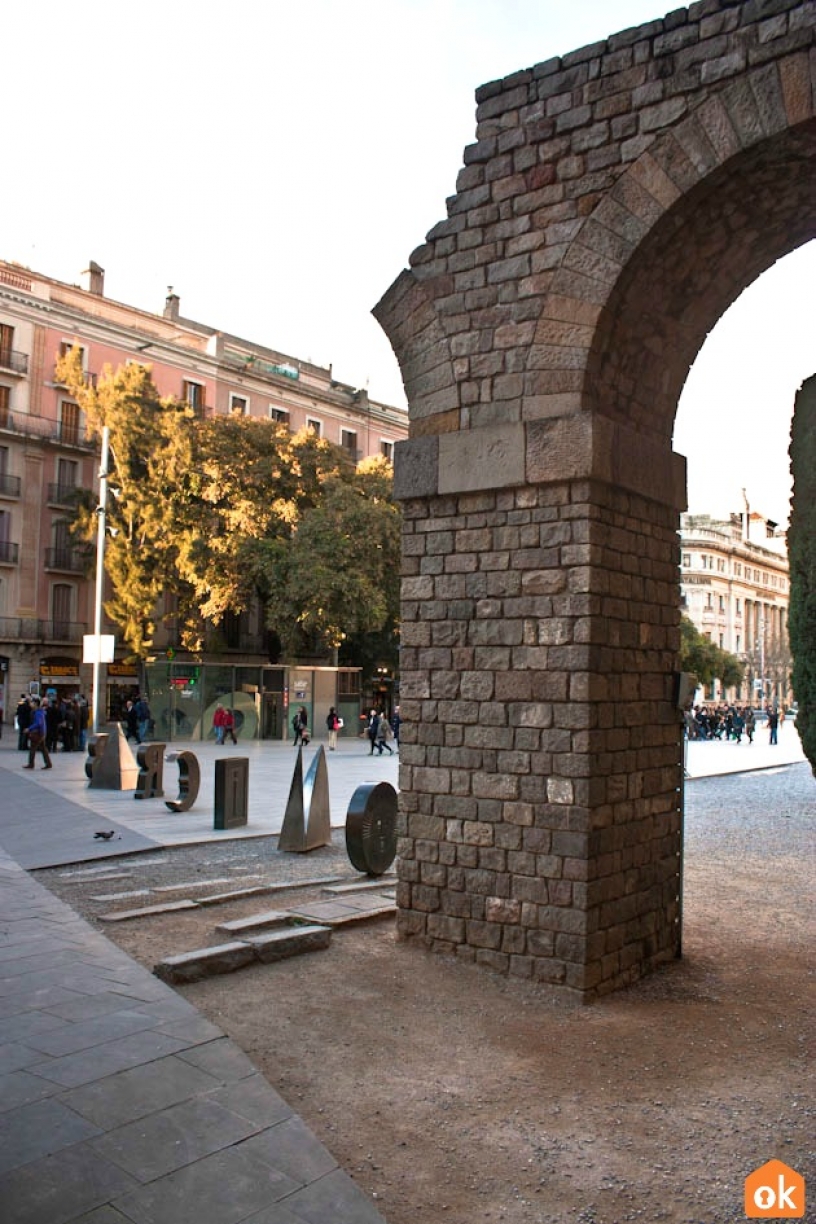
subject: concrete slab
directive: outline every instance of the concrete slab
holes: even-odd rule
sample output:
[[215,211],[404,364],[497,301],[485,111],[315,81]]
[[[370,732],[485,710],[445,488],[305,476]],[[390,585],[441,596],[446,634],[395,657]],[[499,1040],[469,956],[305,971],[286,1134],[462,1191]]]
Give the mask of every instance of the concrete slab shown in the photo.
[[198,903],[188,899],[166,903],[129,910],[116,911],[99,916],[99,921],[109,923],[120,922],[189,909],[198,908]]

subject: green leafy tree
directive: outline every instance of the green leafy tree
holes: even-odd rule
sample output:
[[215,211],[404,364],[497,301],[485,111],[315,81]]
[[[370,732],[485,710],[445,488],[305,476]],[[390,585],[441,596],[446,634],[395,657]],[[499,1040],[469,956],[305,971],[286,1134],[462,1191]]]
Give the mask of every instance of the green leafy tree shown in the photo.
[[288,651],[337,651],[347,640],[395,629],[399,602],[400,512],[391,495],[392,475],[390,466],[383,458],[364,461],[354,472],[339,471],[324,481],[320,501],[305,509],[288,539],[279,541],[268,555],[268,621],[277,629]]
[[805,381],[797,396],[790,446],[791,470],[793,478],[793,491],[790,522],[787,536],[790,572],[789,638],[793,657],[792,684],[798,705],[797,726],[805,754],[816,776],[816,375]]
[[[160,398],[146,367],[135,365],[104,371],[97,386],[87,385],[77,352],[62,360],[58,375],[82,406],[91,435],[109,429],[112,457],[108,519],[112,534],[106,545],[105,562],[112,592],[105,608],[135,657],[144,658],[152,648],[157,610],[167,592],[175,597],[174,615],[183,647],[197,652],[227,613],[240,613],[259,601],[267,613],[267,622],[292,654],[334,651],[344,642],[383,632],[395,634],[398,602],[399,512],[391,497],[392,471],[384,459],[367,460],[356,469],[347,454],[306,429],[295,435],[270,421],[234,416],[199,421],[185,404]],[[90,504],[78,509],[72,531],[89,544],[96,536],[97,518]]]
[[[98,436],[107,425],[110,439],[108,522],[111,536],[106,540],[105,563],[112,591],[104,610],[119,628],[134,657],[144,658],[151,648],[155,629],[155,612],[159,596],[175,586],[177,575],[172,513],[178,476],[190,466],[189,428],[192,412],[174,400],[161,400],[150,376],[149,368],[132,363],[115,371],[106,366],[96,386],[88,383],[82,372],[79,352],[73,349],[59,364],[57,375],[68,387],[85,414],[87,431]],[[73,527],[74,535],[89,542],[96,536],[97,526],[96,513],[87,506],[79,508]]]
[[708,637],[699,632],[691,620],[684,616],[681,620],[680,666],[683,671],[693,673],[701,684],[708,685],[715,679],[719,679],[725,688],[739,687],[744,677],[744,667],[737,657],[715,645]]

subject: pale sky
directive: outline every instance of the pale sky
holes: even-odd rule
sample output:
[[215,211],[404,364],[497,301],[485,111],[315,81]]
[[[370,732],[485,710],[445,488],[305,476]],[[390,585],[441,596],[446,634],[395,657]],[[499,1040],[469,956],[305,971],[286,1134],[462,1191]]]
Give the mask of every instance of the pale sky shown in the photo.
[[[228,5],[202,5],[199,0],[143,0],[137,5],[78,0],[65,13],[40,0],[3,11],[6,185],[0,205],[0,255],[62,280],[76,282],[92,258],[106,270],[106,296],[159,313],[170,285],[180,295],[182,315],[334,369],[335,376],[390,404],[405,404],[399,370],[387,339],[369,313],[434,225],[445,218],[466,147],[475,140],[475,91],[480,85],[661,16],[674,6],[654,0],[234,0]],[[714,330],[692,373],[678,413],[675,447],[690,459],[690,508],[718,513],[740,508],[743,486],[753,506],[784,522],[789,494],[787,450],[793,393],[815,367],[812,287],[816,280],[816,243],[757,281]]]

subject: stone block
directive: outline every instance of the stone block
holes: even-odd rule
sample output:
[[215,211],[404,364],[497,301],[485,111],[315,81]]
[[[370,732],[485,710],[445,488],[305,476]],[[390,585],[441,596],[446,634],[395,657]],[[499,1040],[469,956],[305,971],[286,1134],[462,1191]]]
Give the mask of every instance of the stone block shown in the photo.
[[291,927],[253,936],[247,936],[247,942],[261,963],[267,964],[303,953],[324,949],[329,946],[332,932],[330,927],[315,924],[298,927]]
[[169,983],[187,983],[201,980],[208,976],[233,972],[255,961],[255,952],[248,942],[235,941],[228,943],[195,950],[162,959],[154,968],[153,973],[162,980]]
[[525,443],[523,426],[518,423],[484,428],[452,435],[444,435],[439,438],[439,492],[443,494],[500,488],[523,484],[525,479],[524,466],[524,449]]

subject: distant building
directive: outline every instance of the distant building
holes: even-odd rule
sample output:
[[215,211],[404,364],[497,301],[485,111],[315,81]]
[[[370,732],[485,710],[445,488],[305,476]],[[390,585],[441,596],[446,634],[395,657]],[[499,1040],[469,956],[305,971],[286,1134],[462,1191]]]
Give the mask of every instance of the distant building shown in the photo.
[[[790,700],[790,654],[788,636],[789,572],[785,536],[775,523],[747,509],[719,520],[708,515],[681,515],[681,596],[683,611],[701,633],[745,664],[745,678],[741,691],[726,696],[756,704],[769,700],[783,705]],[[713,700],[727,695],[716,690],[705,695]]]
[[[80,348],[86,378],[94,381],[105,365],[148,364],[159,393],[186,401],[202,417],[240,413],[284,423],[294,432],[307,426],[358,460],[376,454],[392,459],[394,443],[409,434],[405,410],[370,400],[367,392],[335,380],[331,370],[182,317],[179,297],[169,288],[162,314],[152,314],[104,297],[104,270],[92,262],[79,285],[68,285],[13,263],[0,261],[0,698],[6,722],[11,720],[18,697],[32,685],[67,693],[89,690],[91,668],[82,664],[82,638],[94,628],[94,584],[68,530],[67,514],[76,490],[98,489],[98,443],[86,437],[82,411],[55,377],[56,360],[68,350]],[[289,694],[318,716],[332,704],[351,706],[359,674],[318,676],[320,668],[270,669],[268,638],[259,611],[228,619],[219,627],[217,661],[234,671],[216,687],[232,684],[247,697],[245,714],[258,734],[284,735]],[[166,665],[169,718],[173,727],[203,730],[214,692],[207,689],[206,675],[177,654],[171,631],[166,641],[158,638],[155,645]],[[107,668],[106,711],[113,715],[139,681],[134,668],[119,659]],[[184,701],[195,699],[200,712],[185,712]],[[103,633],[116,633],[115,627],[103,623]],[[206,665],[214,656],[193,661]]]

